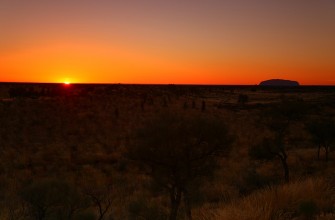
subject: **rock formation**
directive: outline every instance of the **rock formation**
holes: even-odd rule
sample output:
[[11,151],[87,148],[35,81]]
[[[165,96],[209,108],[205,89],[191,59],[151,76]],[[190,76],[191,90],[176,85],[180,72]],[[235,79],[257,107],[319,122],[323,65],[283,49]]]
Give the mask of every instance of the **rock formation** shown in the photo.
[[270,80],[263,81],[258,85],[263,86],[299,86],[299,83],[296,81],[287,80],[281,79],[272,79]]

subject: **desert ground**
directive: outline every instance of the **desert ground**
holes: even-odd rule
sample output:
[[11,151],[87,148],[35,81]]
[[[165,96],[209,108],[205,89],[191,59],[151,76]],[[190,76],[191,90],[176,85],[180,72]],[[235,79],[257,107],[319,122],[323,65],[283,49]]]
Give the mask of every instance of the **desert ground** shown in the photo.
[[54,219],[94,220],[137,219],[172,219],[226,220],[335,219],[335,157],[333,153],[335,142],[335,88],[306,86],[289,87],[230,86],[165,85],[81,84],[35,84],[1,83],[0,91],[0,219],[18,220],[23,219],[45,220]]

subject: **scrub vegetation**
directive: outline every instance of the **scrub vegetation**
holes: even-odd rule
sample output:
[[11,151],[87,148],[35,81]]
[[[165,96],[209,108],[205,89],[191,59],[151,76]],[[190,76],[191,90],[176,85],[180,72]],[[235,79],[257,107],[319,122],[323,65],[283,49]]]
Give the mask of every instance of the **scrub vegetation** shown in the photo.
[[20,84],[0,84],[0,219],[21,220],[65,220],[168,219],[172,220],[211,219],[235,220],[302,219],[335,219],[335,162],[333,152],[335,141],[335,89],[331,87],[300,87],[284,88],[253,86],[188,86],[166,85],[96,85]]

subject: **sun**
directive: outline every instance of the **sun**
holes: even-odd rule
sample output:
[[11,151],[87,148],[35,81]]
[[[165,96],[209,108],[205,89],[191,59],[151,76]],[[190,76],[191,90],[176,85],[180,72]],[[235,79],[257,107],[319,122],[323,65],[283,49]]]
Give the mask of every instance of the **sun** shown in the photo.
[[66,85],[70,85],[70,82],[69,81],[65,81],[64,84]]

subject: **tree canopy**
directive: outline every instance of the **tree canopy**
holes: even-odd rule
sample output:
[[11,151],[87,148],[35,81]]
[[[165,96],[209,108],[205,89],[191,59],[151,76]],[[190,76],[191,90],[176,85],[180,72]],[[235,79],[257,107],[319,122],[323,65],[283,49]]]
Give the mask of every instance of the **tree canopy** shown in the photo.
[[201,182],[202,178],[212,174],[218,162],[217,158],[221,156],[227,156],[231,149],[232,137],[229,135],[227,126],[220,120],[203,116],[191,117],[184,115],[179,115],[167,114],[147,122],[144,127],[137,132],[135,144],[129,150],[129,157],[145,166],[147,170],[154,180],[161,186],[170,192],[172,207],[170,219],[176,219],[171,216],[176,216],[181,197],[183,195],[186,203],[189,203],[189,198],[188,189],[197,182]]

